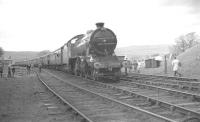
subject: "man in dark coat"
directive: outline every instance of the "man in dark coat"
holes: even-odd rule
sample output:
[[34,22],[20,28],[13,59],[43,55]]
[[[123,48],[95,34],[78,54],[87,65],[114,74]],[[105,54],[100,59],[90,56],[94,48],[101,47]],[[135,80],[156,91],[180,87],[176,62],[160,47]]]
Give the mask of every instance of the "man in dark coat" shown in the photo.
[[0,73],[2,79],[3,76],[3,64],[0,64]]

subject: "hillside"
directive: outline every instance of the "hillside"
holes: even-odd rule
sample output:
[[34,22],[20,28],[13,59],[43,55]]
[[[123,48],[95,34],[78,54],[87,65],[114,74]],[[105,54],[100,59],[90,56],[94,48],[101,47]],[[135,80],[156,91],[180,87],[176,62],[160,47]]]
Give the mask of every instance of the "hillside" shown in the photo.
[[[200,80],[200,45],[197,45],[193,47],[192,48],[187,50],[183,53],[178,56],[177,58],[181,61],[182,65],[180,69],[180,71],[183,76],[184,77],[199,78]],[[164,68],[163,64],[160,68],[148,69],[143,69],[142,73],[153,74],[159,74],[163,75],[164,73]],[[169,59],[168,64],[168,68],[167,66],[168,71],[167,75],[173,75],[172,66],[171,67],[171,62]]]
[[133,57],[144,57],[148,55],[159,54],[165,54],[169,53],[169,45],[143,45],[141,46],[131,46],[127,47],[117,48],[115,51],[117,55],[124,55],[130,58]]
[[36,57],[39,52],[29,51],[6,51],[4,52],[4,56],[7,60],[10,56],[12,60],[17,61],[21,60],[30,59]]
[[191,76],[200,78],[200,45],[196,45],[196,46],[188,50],[184,53],[179,56],[178,57],[178,58],[182,63],[181,71],[184,76],[189,76],[187,77]]

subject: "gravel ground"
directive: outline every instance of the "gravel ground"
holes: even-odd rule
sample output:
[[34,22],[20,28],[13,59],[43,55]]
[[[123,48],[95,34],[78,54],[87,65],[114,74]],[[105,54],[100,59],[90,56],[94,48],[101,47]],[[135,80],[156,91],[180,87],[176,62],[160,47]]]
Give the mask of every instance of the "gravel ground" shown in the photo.
[[[32,74],[28,75],[23,75],[22,77],[8,78],[0,78],[0,122],[72,122],[77,121],[72,112],[68,111],[66,111],[66,107],[59,103],[57,99],[53,99],[49,99],[49,95],[52,98],[52,95],[47,92],[44,92],[44,88],[42,87],[41,86],[37,80],[36,76]],[[48,109],[47,103],[55,107],[54,110]],[[56,111],[55,108],[59,108]]]

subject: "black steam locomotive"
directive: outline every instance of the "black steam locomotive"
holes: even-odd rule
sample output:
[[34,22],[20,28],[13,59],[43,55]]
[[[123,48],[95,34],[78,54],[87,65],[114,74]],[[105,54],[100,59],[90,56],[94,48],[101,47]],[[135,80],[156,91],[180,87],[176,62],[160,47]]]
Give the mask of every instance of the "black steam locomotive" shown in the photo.
[[49,68],[53,68],[70,72],[75,75],[80,75],[83,77],[90,77],[95,80],[99,80],[101,78],[108,78],[116,80],[119,80],[121,75],[121,63],[117,56],[115,55],[114,51],[116,47],[117,43],[117,39],[115,34],[114,34],[112,30],[109,29],[104,27],[104,23],[96,23],[97,29],[89,31],[85,34],[81,34],[74,37],[68,41],[68,42],[58,49],[51,53],[31,60],[20,62],[16,62],[19,64],[32,64],[36,66],[36,65],[40,64],[44,67]]

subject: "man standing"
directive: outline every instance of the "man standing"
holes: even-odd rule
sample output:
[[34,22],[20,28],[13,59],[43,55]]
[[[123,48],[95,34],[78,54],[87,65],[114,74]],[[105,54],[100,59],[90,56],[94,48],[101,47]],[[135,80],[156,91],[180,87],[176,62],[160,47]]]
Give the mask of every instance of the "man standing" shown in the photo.
[[15,74],[15,67],[16,66],[12,65],[12,70],[11,68],[12,72],[13,78]]
[[9,63],[8,68],[8,72],[7,77],[9,77],[10,79],[11,75],[11,65]]
[[38,65],[39,71],[40,73],[42,69],[42,64],[41,63]]
[[122,63],[123,67],[124,67],[125,75],[128,75],[128,62],[126,57]]
[[181,75],[178,71],[178,70],[181,65],[180,61],[175,57],[174,58],[173,62],[172,60],[172,64],[174,75],[174,76],[178,76],[177,75],[181,76]]
[[133,63],[134,69],[134,71],[137,72],[138,67],[138,63],[135,59]]
[[0,73],[2,79],[3,76],[3,64],[0,63]]
[[30,70],[31,66],[30,64],[29,64],[26,66],[27,70],[27,74],[29,75],[30,73],[31,68]]

